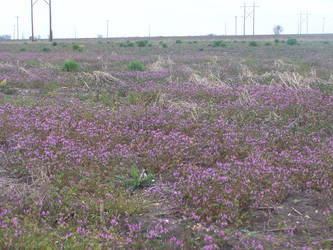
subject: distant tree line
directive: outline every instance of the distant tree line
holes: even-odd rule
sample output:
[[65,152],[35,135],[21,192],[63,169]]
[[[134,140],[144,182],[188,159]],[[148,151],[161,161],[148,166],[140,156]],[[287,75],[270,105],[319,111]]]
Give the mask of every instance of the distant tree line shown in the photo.
[[0,35],[0,40],[11,40],[11,36],[9,35]]

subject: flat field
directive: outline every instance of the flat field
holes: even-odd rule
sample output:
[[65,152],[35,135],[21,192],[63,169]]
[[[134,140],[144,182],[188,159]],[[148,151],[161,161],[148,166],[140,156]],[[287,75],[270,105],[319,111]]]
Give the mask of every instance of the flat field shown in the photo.
[[108,39],[46,42],[0,42],[0,249],[309,249],[330,248],[333,244],[333,40],[262,40],[258,41],[182,40],[161,38],[148,41],[125,41]]

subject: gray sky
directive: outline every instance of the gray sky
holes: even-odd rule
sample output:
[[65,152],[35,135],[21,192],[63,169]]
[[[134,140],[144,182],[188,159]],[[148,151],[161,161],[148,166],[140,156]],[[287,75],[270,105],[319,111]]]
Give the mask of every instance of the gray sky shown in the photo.
[[[52,0],[53,30],[54,38],[65,38],[74,37],[76,32],[77,37],[95,37],[99,34],[106,38],[106,24],[109,19],[109,36],[115,37],[132,36],[148,36],[150,24],[152,36],[201,35],[213,34],[228,35],[235,35],[235,16],[238,16],[238,34],[243,34],[243,10],[240,6],[244,4],[243,0],[158,0]],[[273,27],[278,24],[284,27],[284,34],[298,33],[299,13],[303,12],[302,34],[307,32],[305,13],[309,11],[309,33],[321,33],[325,22],[325,33],[333,33],[333,0],[256,0],[256,17],[255,34],[272,34]],[[9,34],[13,37],[16,20],[15,16],[19,16],[19,29],[20,37],[28,38],[31,34],[30,9],[30,0],[1,0],[0,5],[1,12],[0,17],[0,35]],[[35,36],[39,35],[45,39],[48,35],[48,5],[42,0],[38,0],[34,8]],[[252,35],[252,18],[247,18],[246,33]],[[245,1],[249,5],[253,5],[253,1]]]

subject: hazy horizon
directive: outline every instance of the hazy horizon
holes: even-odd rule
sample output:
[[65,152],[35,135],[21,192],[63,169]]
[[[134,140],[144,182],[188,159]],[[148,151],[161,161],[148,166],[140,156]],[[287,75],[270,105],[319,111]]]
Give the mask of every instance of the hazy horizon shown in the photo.
[[[93,38],[99,36],[107,37],[107,19],[109,23],[109,37],[141,37],[148,36],[150,31],[150,36],[193,36],[213,34],[218,35],[235,35],[236,31],[235,24],[235,16],[237,16],[237,35],[243,34],[243,9],[244,1],[230,1],[207,0],[205,2],[193,0],[185,0],[181,1],[171,0],[167,2],[148,0],[137,1],[131,0],[123,0],[122,2],[102,0],[88,1],[66,0],[52,0],[52,24],[54,38]],[[321,0],[313,1],[307,0],[285,1],[259,0],[254,3],[260,7],[256,7],[255,35],[273,34],[273,27],[280,24],[284,29],[282,34],[299,34],[300,13],[302,12],[302,34],[313,33],[333,33],[333,17],[329,10],[333,8],[333,0]],[[19,37],[27,39],[31,35],[30,0],[12,0],[1,7],[4,13],[0,16],[0,35],[8,34],[13,38],[17,38],[16,16],[19,16]],[[47,38],[49,34],[49,14],[47,4],[42,0],[38,0],[34,7],[34,24],[35,36],[41,36],[41,38]],[[246,21],[246,35],[251,35],[253,31],[252,17],[248,17]],[[247,6],[252,6],[254,1],[246,1]],[[248,8],[249,15],[253,8]],[[306,13],[309,13],[307,22]]]

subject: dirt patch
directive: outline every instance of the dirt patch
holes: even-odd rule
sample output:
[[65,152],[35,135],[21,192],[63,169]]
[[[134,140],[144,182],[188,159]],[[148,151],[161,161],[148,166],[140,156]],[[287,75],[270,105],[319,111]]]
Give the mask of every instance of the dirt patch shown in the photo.
[[[329,225],[325,211],[330,202],[324,202],[320,194],[316,192],[299,191],[291,193],[283,203],[272,206],[258,208],[255,213],[255,222],[251,227],[242,231],[241,242],[248,238],[249,240],[257,240],[261,241],[265,249],[274,247],[274,249],[284,249],[288,248],[297,249],[304,249],[304,247],[311,247],[308,249],[319,248],[324,248],[331,249],[333,246],[333,229]],[[236,244],[236,239],[232,240],[232,245]]]

